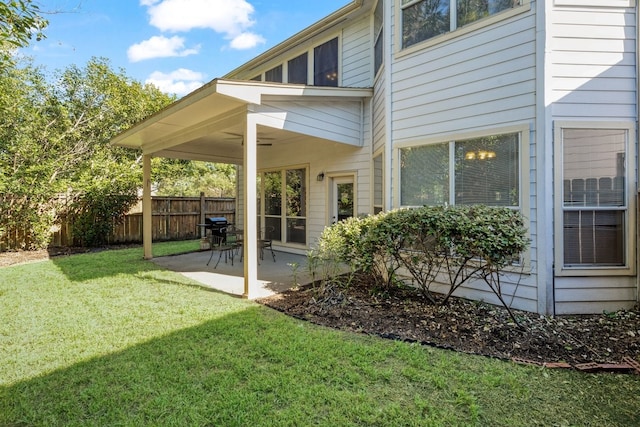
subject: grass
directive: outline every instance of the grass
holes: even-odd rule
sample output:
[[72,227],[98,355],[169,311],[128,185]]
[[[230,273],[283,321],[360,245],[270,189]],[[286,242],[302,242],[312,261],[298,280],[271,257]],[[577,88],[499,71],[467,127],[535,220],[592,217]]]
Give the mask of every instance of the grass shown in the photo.
[[[0,269],[0,425],[68,426],[105,425],[213,425],[240,426],[365,425],[369,426],[456,425],[530,426],[535,425],[640,425],[640,376],[592,374],[527,367],[476,356],[334,331],[296,320],[252,302],[198,288],[193,281],[142,260],[142,249],[128,249],[58,258],[52,260]],[[185,251],[183,244],[154,244],[155,255]]]

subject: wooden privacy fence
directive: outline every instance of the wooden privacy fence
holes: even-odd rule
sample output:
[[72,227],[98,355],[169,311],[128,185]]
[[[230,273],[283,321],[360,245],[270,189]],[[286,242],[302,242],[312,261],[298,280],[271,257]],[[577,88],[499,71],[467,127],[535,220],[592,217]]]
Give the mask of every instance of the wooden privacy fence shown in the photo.
[[[186,240],[200,237],[200,230],[197,224],[203,223],[205,217],[225,217],[231,223],[235,223],[235,198],[191,197],[158,197],[152,197],[152,241]],[[112,235],[108,237],[108,244],[142,243],[142,203],[140,199],[136,206],[127,214],[122,222],[116,224]],[[50,246],[69,246],[73,245],[72,224],[63,219],[52,231],[52,237]]]

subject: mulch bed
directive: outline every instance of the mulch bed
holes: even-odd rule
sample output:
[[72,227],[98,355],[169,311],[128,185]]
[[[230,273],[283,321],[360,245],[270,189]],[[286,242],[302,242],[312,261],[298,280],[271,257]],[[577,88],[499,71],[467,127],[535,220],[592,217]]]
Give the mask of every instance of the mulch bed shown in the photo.
[[294,317],[337,329],[420,343],[463,352],[549,367],[571,367],[587,371],[603,370],[640,373],[640,311],[634,310],[600,314],[551,317],[515,310],[519,325],[515,324],[503,307],[453,297],[446,305],[431,305],[417,292],[408,288],[396,288],[384,295],[372,293],[367,284],[356,282],[348,287],[333,285],[303,287],[258,300],[263,304]]

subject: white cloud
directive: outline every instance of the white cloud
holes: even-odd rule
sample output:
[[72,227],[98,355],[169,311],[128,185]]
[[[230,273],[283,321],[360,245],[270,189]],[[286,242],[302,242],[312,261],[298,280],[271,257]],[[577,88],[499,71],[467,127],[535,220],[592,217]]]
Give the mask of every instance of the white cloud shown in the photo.
[[128,57],[131,62],[136,62],[148,59],[162,57],[181,57],[199,53],[200,46],[187,49],[184,46],[185,39],[181,37],[177,36],[169,38],[162,36],[154,36],[149,39],[137,44],[130,46],[127,52]]
[[202,86],[204,83],[205,75],[202,73],[182,68],[169,73],[165,73],[158,71],[153,72],[145,82],[146,83],[155,85],[163,92],[183,96]]
[[249,49],[261,44],[265,43],[265,39],[261,36],[251,32],[247,32],[239,35],[233,38],[230,44],[231,48],[239,50]]
[[211,29],[218,33],[223,34],[226,39],[232,40],[231,47],[237,49],[244,49],[253,47],[260,43],[264,43],[264,39],[260,36],[246,31],[256,23],[251,17],[254,12],[253,6],[245,0],[141,0],[141,4],[148,7],[148,11],[150,18],[150,24],[163,31],[180,32],[187,32],[193,29]]

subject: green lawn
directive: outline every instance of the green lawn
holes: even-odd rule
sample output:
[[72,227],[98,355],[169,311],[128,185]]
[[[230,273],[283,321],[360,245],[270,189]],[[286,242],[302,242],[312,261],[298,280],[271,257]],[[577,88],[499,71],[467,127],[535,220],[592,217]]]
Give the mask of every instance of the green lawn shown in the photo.
[[[422,426],[426,425],[533,426],[569,425],[620,426],[640,425],[640,376],[592,374],[527,367],[482,357],[334,331],[296,320],[248,301],[201,289],[192,281],[142,260],[141,248],[78,255],[0,269],[0,425],[87,426],[193,425],[232,426],[305,426],[309,425]],[[184,244],[154,244],[155,255],[184,251]]]

